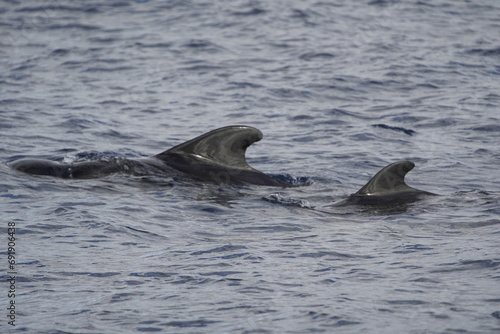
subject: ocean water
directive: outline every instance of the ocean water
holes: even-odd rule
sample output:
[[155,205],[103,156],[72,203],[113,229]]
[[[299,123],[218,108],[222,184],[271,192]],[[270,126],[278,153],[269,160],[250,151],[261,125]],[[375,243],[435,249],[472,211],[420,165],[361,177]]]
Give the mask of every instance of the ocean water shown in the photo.
[[[30,1],[1,1],[0,6],[0,222],[2,265],[0,332],[37,333],[495,333],[500,332],[500,5],[496,0],[462,1],[393,1],[389,0],[335,1]],[[295,180],[302,186],[288,189],[252,186],[242,187],[174,181],[170,178],[117,175],[91,180],[66,180],[25,175],[9,169],[8,162],[29,156],[68,162],[113,156],[138,157],[153,155],[213,129],[232,124],[254,125],[264,133],[264,139],[247,150],[250,165],[273,176]],[[417,167],[406,176],[409,185],[441,195],[391,210],[359,207],[336,208],[329,205],[355,192],[386,164],[405,159],[414,161]],[[9,222],[15,225],[15,298],[8,297],[10,272],[7,260]],[[15,326],[10,325],[7,307],[15,300]]]

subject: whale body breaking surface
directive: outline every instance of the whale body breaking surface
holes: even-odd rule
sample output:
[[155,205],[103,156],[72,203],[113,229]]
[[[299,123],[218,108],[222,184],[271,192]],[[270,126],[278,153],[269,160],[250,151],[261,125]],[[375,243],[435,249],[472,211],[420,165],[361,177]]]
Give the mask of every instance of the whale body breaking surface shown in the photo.
[[[247,147],[263,138],[262,132],[254,127],[237,125],[224,127],[213,130],[156,155],[146,158],[129,159],[121,158],[66,164],[44,159],[23,159],[10,163],[10,167],[21,172],[34,175],[43,175],[63,178],[84,179],[97,178],[116,173],[121,173],[137,175],[159,174],[163,176],[191,179],[219,184],[250,185],[285,187],[291,187],[295,185],[265,174],[253,168],[247,163],[245,155]],[[398,204],[417,201],[423,197],[435,194],[410,187],[404,181],[405,175],[415,167],[413,162],[404,160],[390,164],[377,173],[370,181],[357,192],[340,202],[332,204],[335,206],[360,205],[375,205]]]

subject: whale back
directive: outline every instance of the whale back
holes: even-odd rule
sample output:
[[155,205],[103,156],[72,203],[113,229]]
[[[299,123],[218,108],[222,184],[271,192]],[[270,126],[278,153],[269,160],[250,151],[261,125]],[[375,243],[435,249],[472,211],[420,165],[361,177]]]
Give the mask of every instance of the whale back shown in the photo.
[[10,167],[19,171],[35,175],[46,175],[64,178],[94,178],[116,173],[124,173],[138,175],[146,175],[159,172],[169,176],[190,178],[218,183],[245,184],[276,186],[286,187],[292,185],[269,176],[249,166],[245,157],[246,149],[253,143],[262,139],[263,135],[258,129],[247,126],[229,126],[214,130],[172,148],[157,155],[148,158],[132,159],[123,159],[119,158],[106,160],[78,162],[71,164],[65,164],[43,159],[24,159],[11,163]]
[[424,195],[435,195],[435,194],[413,188],[407,185],[404,180],[407,173],[413,169],[415,165],[412,161],[399,161],[387,166],[380,171],[364,186],[357,192],[346,199],[338,203],[334,203],[333,206],[364,205],[396,205],[414,202],[418,200]]
[[224,166],[230,166],[234,168],[254,170],[247,164],[245,156],[246,150],[251,144],[262,139],[263,135],[261,131],[255,128],[247,126],[229,126],[214,130],[183,143],[157,155],[156,157],[167,162],[176,155],[188,156],[209,164]]
[[364,186],[354,195],[377,195],[392,194],[394,193],[420,191],[407,185],[404,179],[407,173],[415,167],[414,163],[410,161],[398,161],[387,166],[380,171]]
[[288,184],[264,174],[248,165],[245,156],[246,150],[249,146],[263,138],[262,132],[255,128],[247,126],[227,126],[209,132],[172,148],[155,156],[166,164],[178,170],[202,180],[212,181],[217,183],[250,184],[278,186],[288,186]]

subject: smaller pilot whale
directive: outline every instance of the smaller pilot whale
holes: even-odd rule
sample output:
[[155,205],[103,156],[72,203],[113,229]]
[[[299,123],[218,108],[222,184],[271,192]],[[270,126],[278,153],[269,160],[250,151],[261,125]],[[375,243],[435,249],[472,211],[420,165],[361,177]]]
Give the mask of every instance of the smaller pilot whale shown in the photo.
[[34,175],[45,175],[63,178],[85,179],[102,177],[114,173],[123,173],[137,175],[159,174],[163,176],[195,179],[201,181],[240,185],[246,184],[287,187],[292,185],[267,175],[249,166],[246,161],[245,156],[246,149],[252,144],[262,139],[263,135],[261,131],[255,128],[247,126],[227,126],[209,132],[170,149],[162,153],[146,158],[129,159],[121,158],[65,164],[43,159],[26,159],[15,161],[9,165],[12,169]]
[[414,202],[425,196],[436,196],[436,194],[416,189],[409,186],[405,183],[404,176],[416,166],[412,161],[398,161],[387,166],[380,171],[364,186],[357,192],[351,195],[346,199],[338,203],[334,203],[333,206],[362,205],[394,205]]

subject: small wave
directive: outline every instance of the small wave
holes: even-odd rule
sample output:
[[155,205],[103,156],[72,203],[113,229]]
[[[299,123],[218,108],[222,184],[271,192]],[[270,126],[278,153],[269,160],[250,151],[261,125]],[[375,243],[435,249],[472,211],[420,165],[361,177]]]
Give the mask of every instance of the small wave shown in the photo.
[[278,97],[287,98],[311,98],[313,92],[305,90],[300,90],[288,88],[280,88],[278,89],[270,89],[269,92],[273,95]]
[[45,15],[46,15],[52,11],[64,11],[68,12],[87,13],[97,13],[98,11],[97,7],[77,6],[64,6],[58,3],[57,5],[32,6],[25,7],[17,9],[16,12],[33,13],[40,12]]
[[465,52],[468,54],[474,55],[489,56],[500,56],[500,46],[499,48],[491,49],[472,49]]
[[401,127],[390,126],[385,124],[375,124],[371,126],[373,127],[380,128],[390,130],[402,132],[410,136],[411,136],[416,133],[416,131],[409,129],[408,129]]
[[291,121],[302,121],[300,120],[312,121],[316,119],[315,117],[308,115],[296,115],[298,116],[289,117],[287,118]]
[[122,66],[120,67],[112,67],[108,68],[104,67],[90,67],[84,70],[84,72],[115,72],[122,71],[131,70],[135,69],[135,67],[127,66]]
[[216,271],[214,272],[200,273],[200,276],[219,276],[224,277],[237,274],[241,274],[245,272],[237,271]]
[[98,26],[92,25],[79,24],[77,23],[73,23],[71,24],[54,24],[49,26],[48,29],[51,30],[55,30],[76,29],[85,30],[83,31],[97,30],[102,29]]
[[122,158],[117,152],[111,151],[106,151],[102,152],[98,151],[86,151],[82,152],[76,153],[74,159],[76,160],[71,162],[86,161],[108,161],[111,159],[118,159]]
[[362,256],[354,255],[332,251],[318,251],[320,252],[308,253],[304,253],[299,256],[303,257],[320,258],[325,256],[339,258],[373,258],[369,256]]
[[26,103],[27,104],[37,104],[42,103],[43,100],[35,98],[23,97],[22,98],[12,99],[4,99],[0,100],[0,105],[17,105]]
[[54,50],[51,53],[52,56],[64,56],[68,54],[69,52],[70,54],[70,50],[66,49],[59,48]]
[[328,60],[334,58],[335,56],[334,54],[325,52],[321,53],[309,52],[311,53],[306,53],[300,56],[299,59],[307,61],[313,61],[311,60],[321,59]]
[[109,104],[114,105],[112,104],[117,105],[125,105],[127,104],[121,101],[113,100],[103,100],[105,101],[98,102],[98,104],[105,105],[111,105]]
[[394,0],[373,0],[368,3],[368,5],[379,6],[385,6],[392,5],[398,3],[398,1]]
[[246,233],[250,232],[259,233],[271,233],[294,232],[299,232],[304,230],[300,227],[296,225],[292,224],[283,224],[281,225],[273,225],[244,227],[234,228],[233,231],[241,232]]
[[412,244],[414,245],[409,245],[399,246],[396,248],[402,248],[402,250],[398,250],[393,252],[397,254],[399,253],[402,254],[405,254],[417,252],[421,251],[432,250],[433,248],[428,247],[418,244]]
[[386,301],[388,304],[395,305],[423,305],[428,304],[430,303],[420,300],[388,300]]
[[150,278],[148,277],[159,278],[166,278],[170,277],[174,275],[173,273],[165,272],[144,272],[142,273],[130,273],[129,276],[138,277],[143,277]]
[[63,122],[58,124],[57,127],[60,127],[74,129],[84,129],[93,128],[97,126],[98,125],[96,122],[81,118],[73,118],[73,117]]
[[104,137],[108,137],[126,139],[133,139],[137,138],[135,136],[127,135],[124,134],[120,132],[113,130],[109,130],[104,132],[99,132],[100,135]]
[[294,186],[308,186],[313,184],[315,182],[309,177],[296,177],[286,173],[283,174],[269,174],[269,176]]
[[70,61],[66,61],[60,65],[67,66],[74,68],[78,68],[83,64],[87,62],[72,60]]
[[338,327],[349,326],[361,324],[361,322],[354,321],[340,320],[333,325],[333,327]]
[[234,89],[243,89],[250,88],[255,89],[264,87],[261,85],[249,82],[230,82],[227,84],[231,86],[225,90]]
[[192,48],[196,48],[196,49],[200,48],[204,49],[209,48],[214,48],[219,49],[223,48],[214,43],[207,40],[199,39],[194,39],[188,42],[189,43],[184,44],[184,47]]
[[172,321],[164,324],[160,324],[162,325],[180,328],[189,328],[198,327],[196,328],[206,327],[212,324],[220,322],[218,321],[213,321],[201,319],[200,320],[186,321]]
[[286,206],[290,206],[304,208],[313,208],[313,207],[309,202],[305,200],[292,198],[288,197],[285,197],[278,193],[274,194],[267,196],[261,198],[266,201],[274,204],[278,204]]
[[218,247],[207,250],[201,251],[197,251],[190,254],[193,255],[201,255],[206,254],[221,253],[225,253],[234,251],[238,250],[247,249],[247,247],[245,246],[231,245],[226,245],[224,246]]
[[266,13],[266,10],[259,8],[253,8],[246,11],[235,11],[231,13],[231,15],[238,16],[251,16],[260,15]]
[[203,65],[199,64],[201,65],[197,65],[181,68],[181,70],[192,71],[196,71],[201,72],[217,70],[223,69],[223,67],[214,65]]
[[345,110],[345,109],[336,108],[328,110],[328,114],[335,117],[342,116],[349,116],[358,119],[368,120],[372,120],[379,119],[376,117],[365,116],[361,113],[358,113]]
[[93,37],[88,40],[92,42],[99,43],[110,44],[118,40],[117,38],[113,37]]
[[137,332],[158,332],[163,331],[163,329],[159,327],[138,327],[136,328]]
[[104,278],[105,277],[110,277],[119,275],[123,274],[120,272],[105,272],[101,273],[90,273],[89,276],[94,277]]
[[135,43],[136,46],[144,48],[168,48],[172,47],[172,43],[146,43],[139,42]]
[[430,272],[435,273],[460,272],[471,270],[476,271],[482,269],[496,268],[496,267],[500,266],[500,261],[496,260],[488,259],[482,260],[469,260],[461,261],[457,263],[447,263],[440,265],[444,268],[430,271]]
[[469,129],[471,130],[485,132],[500,132],[500,125],[494,124],[488,124],[490,125],[486,125],[472,128]]

